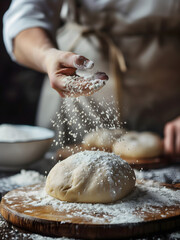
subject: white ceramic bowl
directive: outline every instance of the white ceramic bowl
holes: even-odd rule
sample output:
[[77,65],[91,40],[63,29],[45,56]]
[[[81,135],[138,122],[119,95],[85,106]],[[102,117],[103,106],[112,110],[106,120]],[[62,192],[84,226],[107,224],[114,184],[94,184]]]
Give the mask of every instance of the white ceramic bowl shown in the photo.
[[[52,140],[54,136],[54,132],[51,130],[45,128],[33,126],[23,125],[14,125],[4,124],[0,126],[0,168],[16,168],[28,165],[42,158],[51,146]],[[7,136],[5,135],[7,130]]]

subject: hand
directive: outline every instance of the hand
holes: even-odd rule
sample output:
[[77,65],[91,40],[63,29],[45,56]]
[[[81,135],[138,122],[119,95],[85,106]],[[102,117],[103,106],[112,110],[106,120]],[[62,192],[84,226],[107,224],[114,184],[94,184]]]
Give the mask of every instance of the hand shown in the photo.
[[164,131],[164,149],[166,154],[169,155],[180,156],[180,116],[178,117],[172,121],[167,123],[165,126]]
[[59,93],[61,97],[65,97],[70,96],[77,97],[81,95],[90,95],[102,88],[105,84],[105,81],[108,80],[108,76],[104,73],[99,72],[88,78],[81,77],[75,74],[77,69],[85,70],[90,69],[94,66],[94,63],[85,57],[74,54],[75,53],[61,51],[54,48],[47,50],[45,61],[44,59],[45,64],[44,68],[45,68],[50,80],[51,87]]
[[70,52],[66,52],[58,50],[55,43],[52,40],[49,35],[44,29],[37,27],[33,28],[29,28],[22,31],[14,38],[14,54],[17,61],[18,62],[23,65],[44,73],[47,73],[49,77],[51,86],[53,88],[59,93],[61,97],[65,97],[70,96],[77,97],[81,95],[90,95],[102,88],[108,78],[106,74],[99,72],[90,77],[81,77],[75,74],[77,69],[85,70],[89,69],[93,67],[93,62],[84,57]]

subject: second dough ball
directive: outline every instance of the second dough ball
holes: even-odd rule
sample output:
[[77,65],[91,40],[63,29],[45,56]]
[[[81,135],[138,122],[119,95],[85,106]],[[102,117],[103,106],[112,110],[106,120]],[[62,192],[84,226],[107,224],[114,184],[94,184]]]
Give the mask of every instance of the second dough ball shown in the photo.
[[101,151],[85,151],[73,155],[69,157],[63,161],[56,164],[52,169],[48,175],[45,188],[47,193],[53,197],[64,201],[75,202],[98,203],[108,203],[116,201],[124,197],[132,191],[135,185],[135,176],[134,172],[128,163],[123,160],[118,156],[114,154]]
[[83,143],[84,141],[84,148],[89,150],[93,149],[94,150],[104,150],[110,152],[112,152],[112,146],[115,140],[121,137],[125,132],[125,130],[123,129],[106,129],[102,128],[104,129],[99,129],[96,131],[90,132],[85,135],[84,138]]
[[160,156],[163,152],[163,143],[160,137],[157,135],[153,133],[149,132],[144,132],[138,133],[140,132],[131,131],[133,132],[129,132],[116,141],[113,146],[113,152],[123,158],[128,159],[141,158],[139,159],[145,158],[149,158],[156,157]]

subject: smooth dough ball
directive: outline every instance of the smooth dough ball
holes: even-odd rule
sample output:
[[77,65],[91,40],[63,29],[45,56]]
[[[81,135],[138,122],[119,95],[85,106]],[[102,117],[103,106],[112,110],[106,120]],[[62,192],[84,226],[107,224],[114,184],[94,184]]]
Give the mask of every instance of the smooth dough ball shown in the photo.
[[140,133],[132,131],[133,132],[129,132],[115,142],[113,146],[113,152],[123,158],[148,158],[160,156],[163,152],[163,144],[161,138],[157,135],[153,133],[149,132],[144,132]]
[[73,202],[96,203],[108,203],[116,201],[123,198],[132,191],[135,185],[135,176],[134,172],[128,163],[123,160],[118,156],[114,154],[101,151],[85,151],[74,154],[63,161],[56,164],[51,170],[47,178],[46,184],[45,188],[47,193],[52,196],[63,201]]
[[99,129],[99,130],[88,133],[84,136],[83,142],[85,149],[92,149],[105,150],[111,152],[112,150],[112,146],[115,140],[121,137],[125,132],[125,130],[123,129]]

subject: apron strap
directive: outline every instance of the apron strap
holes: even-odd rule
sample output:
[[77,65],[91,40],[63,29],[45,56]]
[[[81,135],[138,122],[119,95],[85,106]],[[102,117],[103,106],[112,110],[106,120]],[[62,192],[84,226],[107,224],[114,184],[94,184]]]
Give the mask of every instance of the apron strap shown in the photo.
[[78,0],[74,1],[75,0],[63,0],[63,2],[60,14],[60,18],[66,22],[70,22],[75,23],[79,22],[79,15],[77,9],[78,4],[79,6]]

